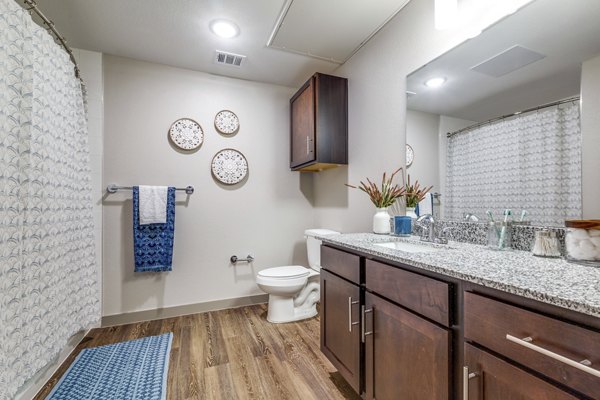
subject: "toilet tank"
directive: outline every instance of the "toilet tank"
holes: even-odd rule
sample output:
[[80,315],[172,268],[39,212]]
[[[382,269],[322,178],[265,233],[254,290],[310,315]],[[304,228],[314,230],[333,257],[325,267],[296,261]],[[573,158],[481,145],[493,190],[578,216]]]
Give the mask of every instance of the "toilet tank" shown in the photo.
[[341,233],[332,230],[326,229],[309,229],[305,231],[305,235],[307,247],[308,262],[310,267],[314,270],[319,271],[321,267],[320,262],[320,248],[322,241],[314,236],[319,236],[340,234]]

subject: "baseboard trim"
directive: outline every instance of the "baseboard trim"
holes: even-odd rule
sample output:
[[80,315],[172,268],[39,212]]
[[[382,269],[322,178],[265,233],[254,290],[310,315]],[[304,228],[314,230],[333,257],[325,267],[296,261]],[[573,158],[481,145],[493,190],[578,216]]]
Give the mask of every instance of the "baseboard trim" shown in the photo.
[[226,309],[264,303],[268,302],[268,294],[255,295],[243,297],[226,299],[164,308],[112,315],[102,317],[101,327],[105,327],[121,325],[139,322],[169,318],[192,314]]

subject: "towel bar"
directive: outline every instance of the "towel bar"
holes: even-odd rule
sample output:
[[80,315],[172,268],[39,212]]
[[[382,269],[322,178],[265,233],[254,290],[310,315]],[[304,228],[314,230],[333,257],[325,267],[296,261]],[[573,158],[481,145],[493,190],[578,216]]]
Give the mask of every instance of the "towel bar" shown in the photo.
[[[105,190],[109,193],[115,193],[120,190],[130,190],[134,189],[132,187],[122,186],[118,186],[114,184],[109,184]],[[188,194],[193,194],[194,192],[194,187],[192,186],[188,186],[184,188],[175,188],[175,190],[180,191],[185,191],[187,195]]]

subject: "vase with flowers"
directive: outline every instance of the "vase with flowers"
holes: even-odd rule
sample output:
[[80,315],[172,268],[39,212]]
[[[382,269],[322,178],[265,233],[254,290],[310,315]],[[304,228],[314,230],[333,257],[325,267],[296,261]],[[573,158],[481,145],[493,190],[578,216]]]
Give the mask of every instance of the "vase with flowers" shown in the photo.
[[417,206],[425,197],[427,193],[431,190],[433,186],[422,188],[421,187],[418,180],[411,184],[410,174],[408,174],[406,182],[404,186],[404,194],[406,209],[406,215],[416,219],[417,215],[415,211]]
[[391,231],[391,225],[390,221],[391,217],[388,212],[388,208],[394,204],[398,198],[404,197],[405,191],[405,187],[404,183],[401,184],[393,183],[394,178],[398,172],[403,171],[403,168],[400,168],[387,177],[384,172],[380,187],[374,183],[368,178],[366,178],[366,183],[361,180],[358,186],[347,184],[345,185],[351,188],[358,189],[366,193],[376,208],[376,212],[373,218],[373,232],[379,234],[389,234]]

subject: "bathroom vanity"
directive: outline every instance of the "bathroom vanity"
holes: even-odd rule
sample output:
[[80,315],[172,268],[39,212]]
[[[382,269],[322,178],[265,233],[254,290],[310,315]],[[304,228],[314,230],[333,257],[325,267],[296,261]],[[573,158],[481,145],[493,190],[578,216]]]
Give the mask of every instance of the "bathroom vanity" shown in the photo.
[[500,252],[489,250],[482,246],[452,242],[447,245],[423,244],[416,238],[403,239],[373,234],[346,234],[323,238],[321,281],[321,349],[351,386],[366,399],[488,399],[600,399],[600,270],[569,263],[559,259],[539,259],[524,251]]

